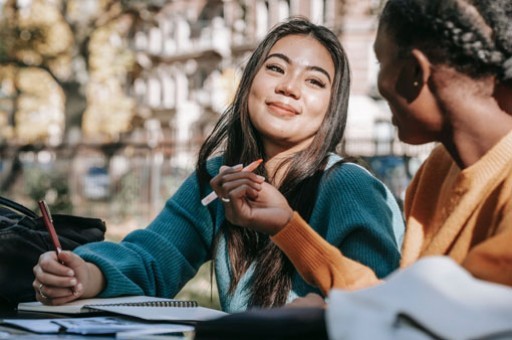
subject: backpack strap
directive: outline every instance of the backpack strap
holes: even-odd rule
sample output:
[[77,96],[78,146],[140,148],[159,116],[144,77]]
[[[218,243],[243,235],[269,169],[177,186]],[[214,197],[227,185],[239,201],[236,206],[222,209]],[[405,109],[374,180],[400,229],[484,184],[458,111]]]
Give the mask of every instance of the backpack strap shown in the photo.
[[0,196],[0,205],[3,205],[9,208],[21,213],[25,215],[33,218],[37,218],[39,217],[36,213],[24,206],[2,196]]

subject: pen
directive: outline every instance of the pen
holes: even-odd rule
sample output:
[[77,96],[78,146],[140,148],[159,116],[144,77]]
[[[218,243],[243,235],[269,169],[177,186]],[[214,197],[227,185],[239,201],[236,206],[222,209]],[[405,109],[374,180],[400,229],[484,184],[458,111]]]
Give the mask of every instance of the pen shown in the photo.
[[[258,159],[245,167],[240,171],[245,172],[251,172],[253,171],[262,163],[263,159]],[[218,197],[215,191],[213,191],[202,199],[201,202],[203,206],[205,206],[209,204],[213,201]]]
[[49,234],[50,234],[52,242],[58,257],[62,249],[62,248],[58,237],[54,227],[52,218],[48,207],[45,201],[42,200],[38,202],[42,215],[44,224],[48,230]]

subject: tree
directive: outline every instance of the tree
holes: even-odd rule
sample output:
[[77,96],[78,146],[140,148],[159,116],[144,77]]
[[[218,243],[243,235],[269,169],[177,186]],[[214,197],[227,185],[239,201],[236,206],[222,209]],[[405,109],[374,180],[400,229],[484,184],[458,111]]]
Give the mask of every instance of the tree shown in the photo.
[[[142,20],[146,20],[163,5],[165,1],[81,0],[31,0],[25,1],[7,0],[3,5],[0,22],[0,141],[15,140],[19,143],[50,142],[58,144],[64,140],[71,129],[81,129],[83,125],[89,133],[98,133],[109,139],[128,129],[130,118],[134,110],[134,103],[125,96],[122,85],[134,70],[135,62],[128,42],[134,26]],[[97,119],[107,112],[118,115],[116,126],[105,124],[103,119]],[[46,91],[34,93],[33,86],[42,83],[47,84]],[[32,133],[42,126],[48,126],[46,133]],[[62,98],[58,100],[51,95],[62,91]],[[28,129],[19,127],[28,123]],[[100,94],[109,93],[106,99]]]

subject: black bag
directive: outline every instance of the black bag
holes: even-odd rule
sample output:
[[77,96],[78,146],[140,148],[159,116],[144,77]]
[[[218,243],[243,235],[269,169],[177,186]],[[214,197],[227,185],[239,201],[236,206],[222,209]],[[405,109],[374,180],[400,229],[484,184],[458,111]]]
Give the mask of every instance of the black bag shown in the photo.
[[[0,306],[4,308],[15,306],[18,302],[35,301],[35,294],[32,285],[34,278],[32,270],[42,253],[54,249],[48,232],[41,217],[29,209],[15,202],[0,196]],[[106,229],[105,223],[100,219],[54,214],[53,221],[63,250],[71,250],[80,245],[91,242],[103,240]]]
[[198,322],[195,326],[195,340],[225,340],[236,339],[255,340],[264,339],[269,340],[308,339],[328,339],[327,330],[325,320],[325,312],[324,308],[291,307],[287,308],[261,309],[256,308],[243,312],[235,313],[212,320]]

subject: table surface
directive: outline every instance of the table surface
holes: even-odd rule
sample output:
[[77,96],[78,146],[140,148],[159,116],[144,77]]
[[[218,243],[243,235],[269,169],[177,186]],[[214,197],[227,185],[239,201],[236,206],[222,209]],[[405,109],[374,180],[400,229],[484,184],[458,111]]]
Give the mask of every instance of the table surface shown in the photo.
[[[31,332],[18,328],[0,324],[0,339],[35,339],[39,340],[50,339],[110,339],[115,338],[115,335],[93,335],[59,334],[40,334]],[[0,309],[0,322],[5,319],[38,319],[59,318],[84,317],[84,315],[77,315],[73,316],[67,315],[46,313],[18,311],[13,308],[2,307]],[[161,340],[174,339],[193,339],[193,332],[186,332],[183,336],[169,335],[152,335],[140,336],[132,339],[157,339]],[[107,315],[112,316],[111,314],[99,314],[103,316]],[[96,313],[95,316],[99,316]]]

